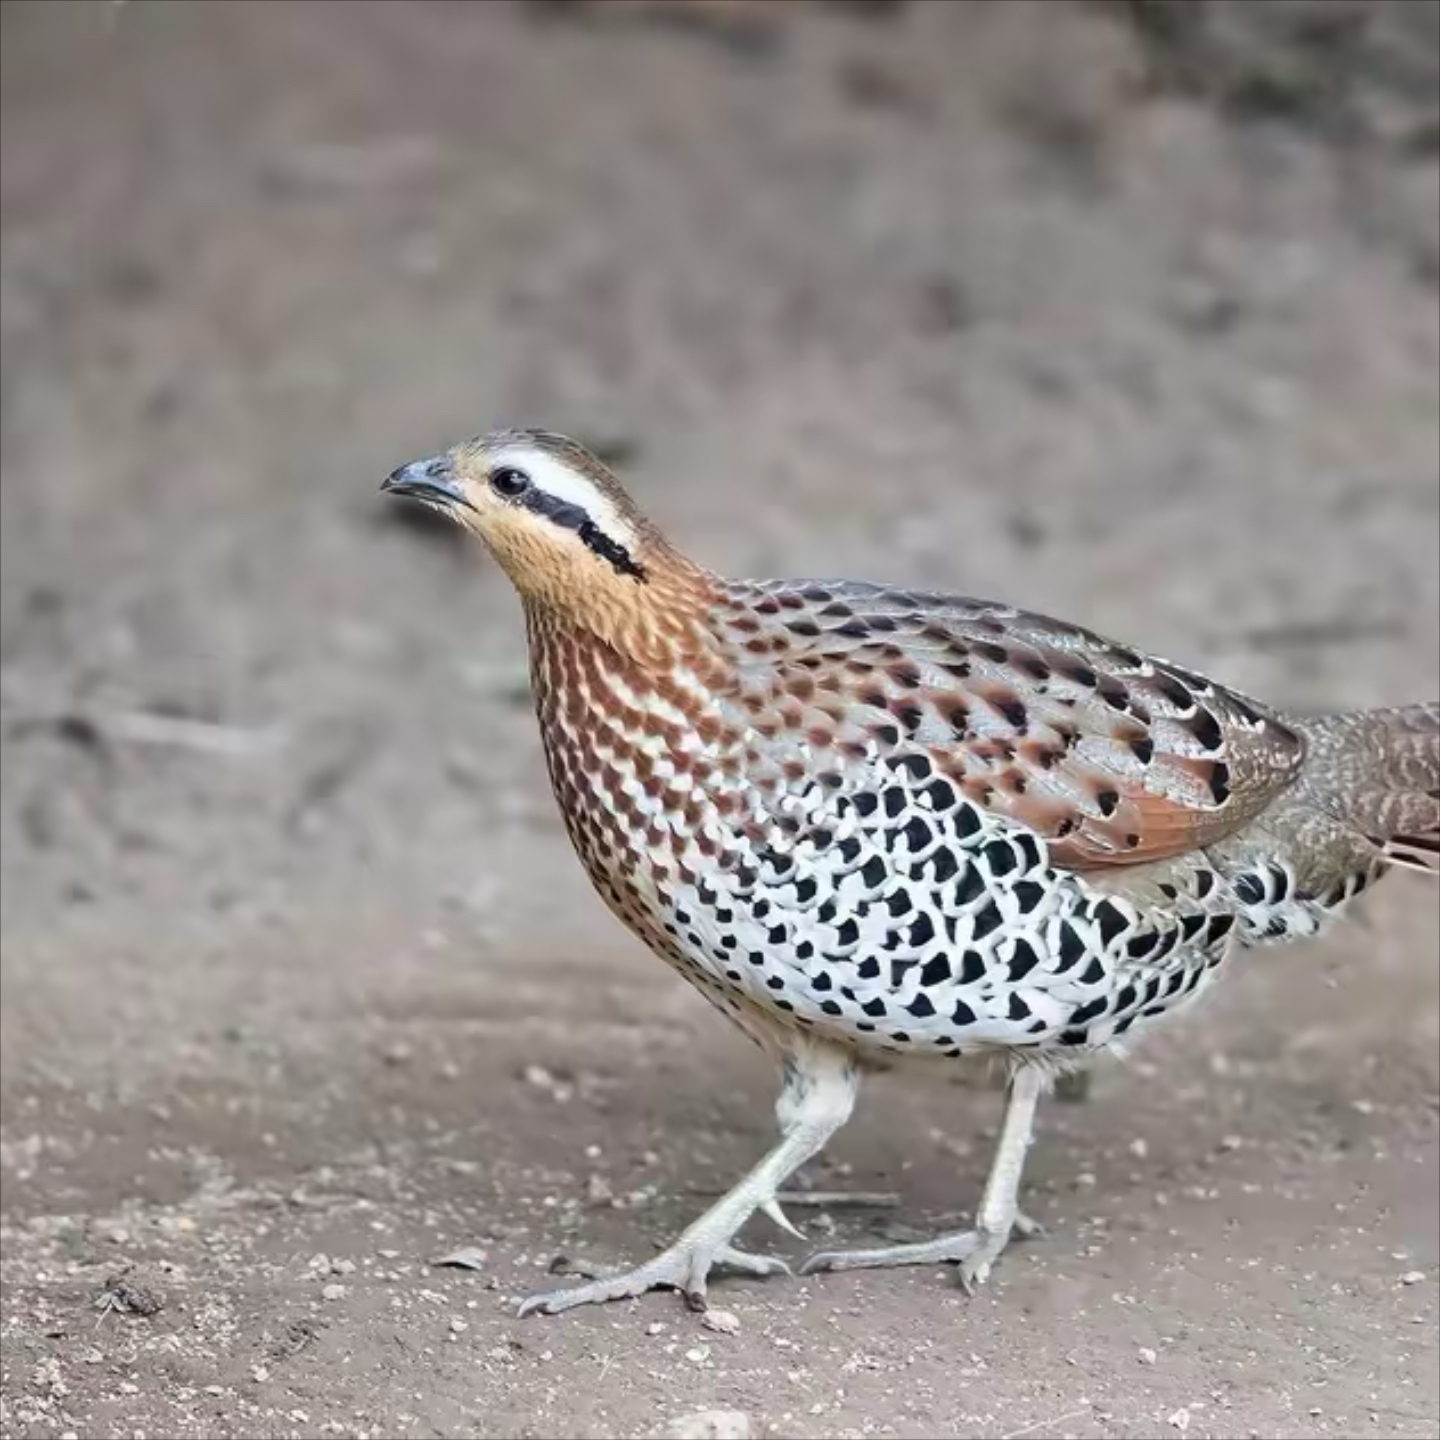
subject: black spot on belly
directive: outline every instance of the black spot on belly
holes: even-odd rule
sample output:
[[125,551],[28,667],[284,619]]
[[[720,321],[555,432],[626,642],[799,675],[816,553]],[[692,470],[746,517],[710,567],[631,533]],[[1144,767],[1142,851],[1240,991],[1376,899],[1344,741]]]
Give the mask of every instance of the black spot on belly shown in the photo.
[[1182,970],[1177,970],[1170,977],[1165,987],[1164,994],[1168,996],[1174,995],[1184,984],[1186,977],[1186,972]]
[[1015,940],[1015,952],[1009,963],[1009,978],[1011,982],[1018,982],[1039,964],[1039,957],[1031,944],[1023,938]]
[[1085,971],[1079,978],[1081,984],[1098,984],[1104,980],[1106,972],[1100,959],[1095,957]]
[[821,971],[811,979],[811,989],[817,992],[829,992],[833,986],[833,980],[829,973]]
[[1012,993],[1009,998],[1008,1019],[1012,1021],[1019,1021],[1027,1019],[1031,1016],[1031,1009],[1018,994]]
[[1002,922],[1002,917],[993,900],[988,902],[975,916],[972,934],[973,938],[979,939],[995,930]]
[[1033,911],[1043,900],[1045,893],[1044,888],[1036,882],[1028,880],[1022,880],[1015,885],[1013,892],[1021,912],[1027,914]]
[[852,836],[841,841],[838,848],[842,861],[847,864],[853,863],[859,856],[862,848],[859,840]]
[[913,854],[918,854],[926,848],[934,839],[933,833],[924,820],[917,816],[910,819],[905,826],[902,832],[908,841],[910,849]]
[[813,878],[807,877],[796,882],[796,896],[799,903],[806,904],[813,900],[817,892],[817,883]]
[[920,983],[930,987],[941,985],[949,981],[952,973],[949,958],[944,955],[937,955],[925,963],[920,972]]
[[850,916],[838,928],[836,932],[836,942],[843,946],[849,946],[858,942],[859,936],[858,926],[854,918]]
[[957,811],[955,821],[957,836],[961,839],[965,839],[978,832],[981,828],[981,823],[976,808],[967,804],[960,807]]
[[913,908],[913,904],[907,891],[903,889],[898,889],[886,897],[885,903],[891,915],[895,917],[903,916]]
[[1259,877],[1248,873],[1240,876],[1233,882],[1233,890],[1242,903],[1253,906],[1262,903],[1265,898],[1265,888]]
[[768,988],[775,990],[779,990],[784,988],[784,979],[779,976],[769,976],[766,981]]
[[1084,1029],[1073,1029],[1061,1033],[1059,1044],[1070,1047],[1082,1046],[1088,1043],[1088,1031]]
[[1207,944],[1214,944],[1224,939],[1234,927],[1236,916],[1226,914],[1214,916],[1210,919],[1207,940]]
[[788,927],[782,923],[771,927],[767,932],[767,939],[770,944],[777,945],[783,944],[787,937]]
[[1127,943],[1126,952],[1129,958],[1137,960],[1142,959],[1150,953],[1157,945],[1160,936],[1154,932],[1137,934]]
[[1071,1024],[1081,1024],[1098,1017],[1106,1011],[1108,1001],[1106,997],[1100,997],[1074,1010],[1070,1017]]
[[920,793],[929,799],[932,809],[938,812],[949,809],[955,802],[955,791],[945,780],[937,778],[924,788]]
[[1059,962],[1056,969],[1061,972],[1069,969],[1085,955],[1085,946],[1080,936],[1068,921],[1061,921],[1059,928]]
[[935,852],[931,859],[933,867],[933,878],[938,883],[944,883],[954,876],[958,871],[960,863],[953,850],[942,847]]
[[977,983],[987,972],[987,967],[984,959],[980,953],[972,949],[966,949],[962,957],[962,970],[959,978],[960,983],[969,985]]
[[878,960],[873,957],[868,957],[860,963],[857,972],[858,978],[863,980],[878,979],[880,974],[880,965]]
[[867,818],[874,813],[879,803],[878,797],[872,792],[859,792],[852,797],[852,802],[858,814],[863,818]]
[[884,791],[883,800],[886,814],[891,819],[897,818],[905,810],[908,800],[906,792],[898,786]]
[[1000,876],[1008,874],[1015,869],[1017,863],[1014,851],[1005,840],[996,840],[985,845],[982,850],[989,863],[993,875]]
[[828,999],[822,1002],[821,1007],[822,1011],[827,1014],[833,1016],[840,1016],[843,1012],[842,1006],[836,1001],[832,999]]
[[887,1012],[887,1007],[883,998],[877,996],[863,1004],[862,1009],[867,1016],[878,1018],[884,1016]]
[[878,888],[884,881],[887,875],[887,867],[882,857],[876,855],[867,861],[860,871],[861,877],[865,884],[870,888]]
[[918,1018],[925,1018],[936,1014],[933,1003],[928,996],[922,993],[916,996],[910,1005],[906,1007],[910,1014]]
[[971,1007],[963,1001],[956,1001],[951,1017],[954,1024],[960,1028],[974,1024],[977,1018],[975,1013]]
[[1103,900],[1095,907],[1094,916],[1099,926],[1102,942],[1107,947],[1130,925],[1125,916],[1110,900]]
[[978,868],[972,864],[967,864],[955,888],[955,901],[959,904],[965,904],[977,898],[985,888],[985,880]]
[[912,778],[918,781],[928,778],[932,773],[932,764],[928,757],[920,755],[907,755],[900,758],[898,762],[898,768],[908,772]]
[[1183,916],[1180,923],[1182,936],[1185,942],[1193,941],[1205,926],[1207,917],[1200,914],[1188,914]]
[[922,947],[934,938],[935,933],[933,923],[929,915],[922,912],[911,925],[909,938],[910,944],[917,948]]

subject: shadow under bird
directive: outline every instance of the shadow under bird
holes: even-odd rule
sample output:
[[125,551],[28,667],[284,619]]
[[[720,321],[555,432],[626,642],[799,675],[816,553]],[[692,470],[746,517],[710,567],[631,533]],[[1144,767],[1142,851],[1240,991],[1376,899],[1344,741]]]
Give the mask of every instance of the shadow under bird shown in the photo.
[[535,702],[553,788],[572,842],[593,884],[620,921],[770,1053],[780,1068],[779,1144],[665,1251],[628,1272],[528,1298],[521,1310],[554,1312],[670,1286],[701,1308],[712,1268],[764,1275],[786,1270],[782,1261],[736,1248],[735,1235],[756,1210],[796,1234],[776,1200],[782,1184],[848,1120],[863,1070],[907,1056],[940,1064],[987,1052],[1008,1064],[1006,1114],[973,1228],[921,1243],[812,1256],[805,1272],[954,1261],[967,1288],[983,1281],[1013,1234],[1030,1230],[1017,1199],[1037,1102],[1054,1075],[1083,1065],[1189,1004],[1249,947],[1313,935],[1393,865],[1440,872],[1440,704],[1301,718],[1270,708],[1191,671],[1069,624],[998,603],[845,580],[726,580],[685,557],[646,519],[603,464],[574,442],[549,432],[506,430],[394,471],[383,488],[439,508],[487,544],[523,600]]

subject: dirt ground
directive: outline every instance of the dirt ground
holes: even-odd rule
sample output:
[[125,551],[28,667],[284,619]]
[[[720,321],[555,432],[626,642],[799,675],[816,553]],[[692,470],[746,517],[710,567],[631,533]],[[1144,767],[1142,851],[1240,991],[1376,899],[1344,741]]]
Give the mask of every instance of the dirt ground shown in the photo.
[[[795,1436],[1433,1436],[1438,1424],[1440,924],[1435,888],[1398,875],[1327,941],[1250,958],[1197,1016],[1096,1077],[1088,1102],[1046,1107],[1027,1203],[1051,1235],[1014,1249],[974,1300],[938,1270],[718,1285],[710,1327],[669,1297],[520,1323],[512,1304],[556,1262],[644,1257],[769,1144],[772,1079],[745,1043],[609,920],[570,856],[549,796],[526,696],[518,607],[493,566],[375,495],[393,465],[503,420],[548,424],[604,445],[648,508],[693,551],[737,574],[852,574],[1003,597],[1082,620],[1293,707],[1390,703],[1440,694],[1440,283],[1434,6],[1330,6],[1268,49],[1182,24],[1173,6],[958,4],[722,10],[686,25],[554,5],[18,3],[3,4],[3,1150],[3,1434],[16,1437],[623,1436],[705,1433],[695,1412],[730,1411],[708,1433]],[[883,1078],[804,1185],[880,1197],[799,1211],[817,1241],[920,1232],[975,1203],[999,1102],[974,1076]],[[475,1269],[433,1263],[467,1245]]]

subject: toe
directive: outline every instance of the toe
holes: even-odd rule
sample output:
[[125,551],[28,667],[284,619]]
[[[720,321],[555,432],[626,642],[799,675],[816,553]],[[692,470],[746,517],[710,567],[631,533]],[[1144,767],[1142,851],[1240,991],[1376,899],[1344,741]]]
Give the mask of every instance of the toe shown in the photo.
[[759,1255],[728,1246],[716,1254],[714,1263],[717,1268],[724,1268],[755,1276],[787,1275],[791,1273],[789,1265],[781,1258],[765,1255]]

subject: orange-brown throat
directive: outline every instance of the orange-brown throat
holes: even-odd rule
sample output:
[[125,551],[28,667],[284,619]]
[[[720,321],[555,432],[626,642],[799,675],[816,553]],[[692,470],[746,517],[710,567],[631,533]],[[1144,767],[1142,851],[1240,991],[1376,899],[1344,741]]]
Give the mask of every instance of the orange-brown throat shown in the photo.
[[719,580],[671,547],[659,534],[648,527],[636,556],[642,576],[591,566],[582,571],[549,571],[543,584],[528,583],[520,587],[528,622],[549,632],[591,637],[654,674],[668,673],[677,663],[690,663],[713,644],[707,619],[719,593]]

